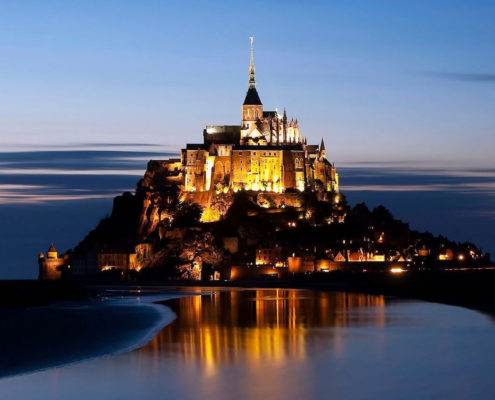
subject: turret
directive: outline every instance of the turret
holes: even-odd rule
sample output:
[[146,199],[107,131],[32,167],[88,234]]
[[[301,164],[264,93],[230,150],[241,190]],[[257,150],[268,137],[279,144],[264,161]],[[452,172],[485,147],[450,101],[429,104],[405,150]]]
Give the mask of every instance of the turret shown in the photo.
[[51,259],[55,259],[58,258],[58,253],[52,242],[47,252],[47,258]]
[[319,153],[320,157],[326,158],[326,151],[324,142],[323,137],[320,144]]

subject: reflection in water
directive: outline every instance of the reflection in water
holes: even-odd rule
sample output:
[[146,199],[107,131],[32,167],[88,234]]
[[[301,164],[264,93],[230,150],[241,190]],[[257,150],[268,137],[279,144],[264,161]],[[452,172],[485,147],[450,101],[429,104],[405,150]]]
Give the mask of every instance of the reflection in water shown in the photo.
[[59,399],[153,400],[157,399],[204,400],[268,400],[333,399],[346,400],[405,399],[491,400],[495,398],[493,375],[495,360],[489,350],[495,348],[494,324],[482,314],[461,308],[423,302],[385,302],[384,297],[305,290],[239,290],[198,288],[196,293],[204,295],[179,298],[166,303],[177,315],[177,319],[163,329],[148,345],[132,352],[38,373],[0,380],[0,397],[10,400]]
[[[139,351],[146,353],[152,353],[155,357],[172,352],[176,362],[181,362],[181,367],[191,368],[202,367],[206,374],[214,374],[220,365],[235,364],[244,360],[246,367],[255,369],[267,362],[273,365],[282,365],[289,361],[304,360],[309,350],[307,340],[308,328],[346,327],[350,326],[359,327],[366,326],[385,327],[385,302],[383,296],[312,291],[273,289],[275,290],[219,291],[208,295],[185,297],[165,302],[177,315],[177,319],[163,330],[146,346]],[[325,330],[311,329],[311,342],[316,334],[326,339],[330,337],[337,353],[342,343],[339,330]]]

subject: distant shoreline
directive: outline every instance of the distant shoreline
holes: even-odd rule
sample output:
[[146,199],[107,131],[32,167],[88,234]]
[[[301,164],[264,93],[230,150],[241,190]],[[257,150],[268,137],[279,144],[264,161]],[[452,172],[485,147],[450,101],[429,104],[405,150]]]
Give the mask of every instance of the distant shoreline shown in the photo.
[[254,289],[259,288],[278,288],[311,289],[363,293],[421,300],[465,307],[495,315],[495,270],[485,270],[483,271],[408,271],[398,275],[387,273],[349,273],[340,271],[313,275],[300,274],[289,279],[241,281],[198,281],[194,280],[110,282],[81,283],[70,281],[40,281],[34,280],[0,281],[0,310],[4,307],[20,307],[41,306],[62,301],[80,301],[95,297],[100,290],[105,288],[160,287],[167,288],[202,287],[209,288],[214,287]]
[[125,287],[134,286],[151,287],[156,286],[171,287],[199,287],[210,288],[214,287],[231,288],[258,289],[278,288],[285,289],[308,289],[390,296],[404,299],[419,300],[463,307],[495,316],[495,270],[484,271],[408,271],[398,275],[386,272],[382,273],[347,273],[343,272],[329,273],[321,273],[316,276],[302,274],[286,280],[225,281],[211,281],[207,282],[195,281],[128,282],[115,284],[118,286]]

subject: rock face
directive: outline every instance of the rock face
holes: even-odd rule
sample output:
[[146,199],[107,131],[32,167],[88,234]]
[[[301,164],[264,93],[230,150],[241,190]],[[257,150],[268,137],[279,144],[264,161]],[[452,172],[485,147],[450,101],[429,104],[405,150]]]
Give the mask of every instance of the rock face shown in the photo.
[[[134,194],[127,192],[115,198],[112,212],[110,216],[100,221],[97,227],[87,235],[75,250],[73,275],[78,276],[95,275],[102,271],[123,270],[127,276],[145,269],[168,269],[168,276],[192,279],[199,279],[204,265],[211,267],[219,265],[224,250],[215,243],[213,234],[207,230],[202,222],[219,221],[226,213],[232,203],[232,193],[200,192],[186,194],[182,192],[183,178],[178,160],[160,161],[151,160],[148,164],[144,177],[138,183]],[[100,265],[99,260],[109,260],[128,259],[130,256],[133,261],[122,265],[116,261],[112,262],[120,265]]]
[[166,161],[150,161],[143,179],[138,183],[136,191],[136,197],[140,199],[140,208],[138,234],[140,240],[142,240],[155,231],[160,222],[163,221],[170,223],[173,217],[173,213],[178,203],[180,190],[178,184],[181,185],[181,175],[176,173],[170,167],[171,163]]

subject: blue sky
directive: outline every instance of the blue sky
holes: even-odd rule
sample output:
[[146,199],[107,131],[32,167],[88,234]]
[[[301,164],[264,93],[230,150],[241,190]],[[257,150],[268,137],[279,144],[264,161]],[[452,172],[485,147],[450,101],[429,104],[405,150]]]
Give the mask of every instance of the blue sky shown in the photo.
[[302,133],[313,143],[325,138],[330,159],[337,162],[367,160],[439,160],[493,165],[492,156],[495,145],[495,123],[493,117],[495,98],[495,7],[494,1],[318,1],[182,2],[122,1],[1,1],[0,28],[0,145],[52,145],[64,143],[155,143],[180,148],[184,143],[199,141],[205,124],[239,124],[241,104],[246,90],[249,58],[249,35],[255,35],[255,60],[259,93],[266,109],[286,107],[289,115],[299,118]]

